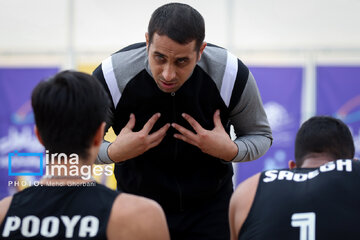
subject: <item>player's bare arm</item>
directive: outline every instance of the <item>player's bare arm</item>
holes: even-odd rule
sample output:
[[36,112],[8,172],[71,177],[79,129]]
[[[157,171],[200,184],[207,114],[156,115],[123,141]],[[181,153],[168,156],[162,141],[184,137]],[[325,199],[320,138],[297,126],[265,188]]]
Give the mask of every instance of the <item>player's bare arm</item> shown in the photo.
[[233,194],[230,201],[229,214],[231,240],[235,240],[238,239],[238,235],[241,228],[247,217],[255,197],[257,187],[259,180],[260,174],[258,173],[241,183]]
[[12,197],[10,196],[5,198],[0,201],[0,225],[1,225],[6,215],[12,200]]
[[165,215],[159,204],[152,200],[137,196],[126,194],[120,194],[115,201],[110,216],[107,231],[108,240],[119,240],[123,239],[130,240],[169,240],[170,237],[166,221]]

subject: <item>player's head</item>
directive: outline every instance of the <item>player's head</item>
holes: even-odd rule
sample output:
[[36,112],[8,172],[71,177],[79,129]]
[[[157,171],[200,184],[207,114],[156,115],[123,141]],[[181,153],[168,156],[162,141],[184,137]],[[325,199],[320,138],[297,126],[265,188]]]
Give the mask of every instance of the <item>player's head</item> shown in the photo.
[[153,13],[148,26],[148,33],[146,33],[146,40],[150,70],[156,83],[161,90],[168,93],[177,91],[189,78],[192,74],[197,63],[200,59],[206,44],[204,41],[205,32],[204,21],[201,15],[194,9],[186,4],[176,3],[170,3],[160,7]]
[[161,36],[165,35],[174,41],[180,44],[185,44],[195,40],[195,49],[198,53],[203,43],[205,35],[205,25],[204,20],[200,13],[196,10],[190,6],[185,4],[179,3],[168,3],[156,9],[153,13],[149,22],[148,28],[148,32],[149,44],[151,44],[155,33]]
[[311,118],[304,123],[302,125],[297,134],[295,144],[295,158],[297,167],[301,167],[305,159],[313,154],[325,154],[329,156],[329,161],[339,159],[351,159],[354,157],[355,149],[352,135],[348,127],[340,120],[332,117],[324,116],[317,116]]
[[63,71],[45,81],[40,82],[35,88],[32,93],[32,104],[37,132],[39,139],[47,150],[51,153],[64,153],[68,155],[74,153],[78,154],[82,159],[88,158],[89,148],[95,144],[100,144],[98,137],[102,138],[103,134],[104,122],[106,119],[109,101],[107,96],[99,82],[92,76],[84,73],[72,71]]

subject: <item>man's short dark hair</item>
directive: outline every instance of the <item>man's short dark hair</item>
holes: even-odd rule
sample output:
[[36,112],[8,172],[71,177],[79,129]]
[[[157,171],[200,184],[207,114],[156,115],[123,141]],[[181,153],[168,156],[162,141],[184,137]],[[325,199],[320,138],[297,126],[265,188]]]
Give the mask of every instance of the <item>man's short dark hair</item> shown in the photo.
[[302,125],[297,134],[295,144],[295,158],[297,167],[301,167],[305,156],[312,153],[324,153],[328,154],[335,159],[352,159],[355,153],[355,149],[352,135],[347,125],[340,120],[329,116],[317,116],[309,119]]
[[196,40],[196,51],[199,51],[205,37],[205,25],[204,20],[200,13],[196,10],[190,6],[185,4],[179,3],[171,3],[163,5],[154,11],[149,22],[148,28],[149,40],[149,44],[151,44],[154,34],[165,35],[176,42],[181,44],[185,44],[189,43],[194,40]]
[[40,82],[35,88],[32,93],[32,105],[34,113],[36,126],[46,149],[51,153],[64,153],[68,155],[72,153],[76,153],[83,158],[88,158],[87,151],[98,129],[107,118],[109,100],[107,95],[98,81],[91,75],[84,73],[72,71],[63,71],[45,81]]

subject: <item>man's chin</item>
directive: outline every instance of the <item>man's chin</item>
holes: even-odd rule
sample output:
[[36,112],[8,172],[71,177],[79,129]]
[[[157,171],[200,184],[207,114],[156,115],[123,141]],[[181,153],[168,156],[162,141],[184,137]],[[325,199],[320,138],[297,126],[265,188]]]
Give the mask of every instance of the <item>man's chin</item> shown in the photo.
[[161,91],[165,92],[166,93],[176,92],[178,89],[176,85],[172,86],[161,83],[158,83],[157,85]]

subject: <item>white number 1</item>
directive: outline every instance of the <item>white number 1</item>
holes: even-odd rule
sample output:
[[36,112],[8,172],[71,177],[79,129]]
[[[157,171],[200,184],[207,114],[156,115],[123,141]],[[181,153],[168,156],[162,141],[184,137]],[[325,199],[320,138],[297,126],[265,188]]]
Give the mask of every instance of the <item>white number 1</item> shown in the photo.
[[300,236],[299,240],[315,240],[315,224],[316,216],[314,212],[308,212],[306,213],[295,213],[292,215],[291,222],[291,226],[294,227],[300,227]]

